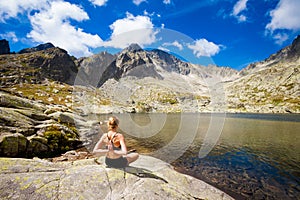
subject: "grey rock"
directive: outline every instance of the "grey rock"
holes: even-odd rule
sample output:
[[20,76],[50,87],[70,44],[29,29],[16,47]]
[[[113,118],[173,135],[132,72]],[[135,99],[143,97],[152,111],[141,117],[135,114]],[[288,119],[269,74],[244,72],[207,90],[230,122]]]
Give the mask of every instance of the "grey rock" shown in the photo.
[[44,160],[36,159],[31,160],[25,159],[18,159],[0,158],[1,165],[0,172],[0,198],[17,199],[15,198],[30,199],[84,199],[146,199],[228,199],[232,199],[230,196],[208,184],[202,181],[174,171],[170,165],[152,157],[145,156],[141,156],[135,163],[124,169],[107,168],[104,164],[101,164],[103,159],[99,159],[96,164],[95,159],[88,159],[71,162],[66,162],[52,163]]
[[40,103],[38,103],[35,101],[20,97],[17,96],[13,94],[7,93],[9,92],[0,91],[0,105],[1,107],[16,108],[26,108],[40,110],[46,110],[46,106]]
[[12,108],[8,108],[0,107],[0,111],[1,115],[0,116],[1,128],[1,132],[9,132],[13,133],[18,132],[23,134],[27,136],[32,135],[34,132],[34,120],[18,112],[16,112],[16,110]]
[[26,151],[27,156],[30,157],[39,156],[43,157],[43,155],[48,155],[50,150],[51,150],[49,147],[48,140],[44,137],[34,135],[27,138],[28,139],[28,143]]
[[9,134],[2,133],[0,137],[0,155],[2,156],[4,155],[10,157],[16,157],[20,155],[26,155],[27,143],[28,142],[26,138],[22,134],[18,133],[13,134],[7,133]]
[[103,74],[107,67],[111,65],[111,63],[115,61],[116,57],[115,55],[110,54],[106,52],[102,52],[98,54],[96,54],[87,58],[82,59],[79,65],[79,71],[77,74],[75,82],[76,85],[91,85],[95,87],[96,87],[100,80]]
[[55,112],[48,115],[44,113],[49,107],[31,100],[15,96],[12,94],[4,92],[0,92],[1,97],[0,116],[0,156],[19,157],[31,157],[36,156],[45,157],[58,154],[67,150],[77,148],[81,145],[80,136],[78,131],[74,123],[74,119],[78,121],[84,120],[74,113],[66,112]]

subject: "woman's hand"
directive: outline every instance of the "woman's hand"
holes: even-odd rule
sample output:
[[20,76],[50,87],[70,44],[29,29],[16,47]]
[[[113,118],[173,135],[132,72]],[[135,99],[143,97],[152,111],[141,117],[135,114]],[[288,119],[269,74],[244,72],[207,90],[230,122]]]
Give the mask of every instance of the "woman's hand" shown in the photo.
[[109,142],[107,146],[108,148],[108,152],[112,153],[113,152],[114,152],[113,146],[111,142]]
[[111,156],[115,156],[115,152],[113,148],[113,145],[110,141],[107,145],[107,151],[108,149],[107,155]]

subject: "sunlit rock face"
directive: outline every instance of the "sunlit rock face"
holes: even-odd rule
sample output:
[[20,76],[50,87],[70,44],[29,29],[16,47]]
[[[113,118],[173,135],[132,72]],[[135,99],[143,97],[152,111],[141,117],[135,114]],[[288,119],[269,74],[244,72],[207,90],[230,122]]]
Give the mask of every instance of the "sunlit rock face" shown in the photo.
[[78,160],[73,162],[64,162],[52,163],[44,160],[36,159],[31,160],[23,159],[16,159],[0,158],[1,163],[0,174],[0,198],[43,199],[97,199],[173,199],[217,199],[228,200],[232,198],[223,192],[202,181],[174,171],[170,165],[153,157],[141,156],[137,161],[124,169],[107,168],[103,162],[103,157],[97,160],[91,159]]

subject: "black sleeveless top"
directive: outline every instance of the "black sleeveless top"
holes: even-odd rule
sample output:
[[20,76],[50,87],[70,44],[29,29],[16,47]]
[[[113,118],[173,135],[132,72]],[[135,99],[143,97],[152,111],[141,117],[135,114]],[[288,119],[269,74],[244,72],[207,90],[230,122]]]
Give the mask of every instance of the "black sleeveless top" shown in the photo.
[[107,135],[107,137],[110,143],[111,141],[113,148],[113,150],[120,150],[121,148],[121,146],[115,146],[114,142],[113,141],[113,140],[118,133],[115,133],[111,138],[108,136],[108,132]]

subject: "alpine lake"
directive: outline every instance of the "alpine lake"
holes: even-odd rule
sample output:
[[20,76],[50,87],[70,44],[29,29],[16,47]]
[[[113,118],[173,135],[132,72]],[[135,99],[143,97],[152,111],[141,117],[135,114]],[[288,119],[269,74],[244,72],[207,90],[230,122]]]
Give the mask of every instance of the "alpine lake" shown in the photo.
[[[202,180],[224,191],[236,199],[300,199],[300,114],[229,114],[221,113],[217,114],[205,113],[180,113],[176,114],[115,114],[120,120],[119,132],[124,134],[128,150],[135,148],[138,153],[154,156],[169,163],[178,171]],[[98,140],[100,135],[108,130],[105,121],[112,115],[99,115],[97,120],[102,122],[100,134],[93,136],[93,141]]]

